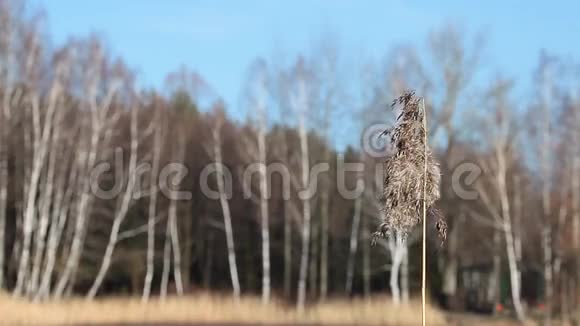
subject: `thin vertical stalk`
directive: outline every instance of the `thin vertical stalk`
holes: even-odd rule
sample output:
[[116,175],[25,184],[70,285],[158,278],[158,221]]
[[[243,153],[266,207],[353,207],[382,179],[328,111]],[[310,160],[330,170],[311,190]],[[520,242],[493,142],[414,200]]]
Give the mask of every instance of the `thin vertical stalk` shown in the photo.
[[271,290],[271,280],[270,243],[269,218],[268,195],[269,191],[268,187],[267,172],[266,138],[266,115],[265,108],[261,107],[261,111],[260,125],[258,133],[258,152],[260,164],[259,170],[260,178],[260,208],[261,226],[262,248],[262,301],[265,305],[270,302]]
[[150,176],[150,192],[148,209],[147,232],[146,274],[144,280],[142,296],[142,301],[147,302],[150,296],[155,264],[155,221],[157,213],[157,204],[159,164],[161,154],[162,138],[160,125],[156,125],[154,133],[153,148],[152,150],[153,154]]
[[179,296],[182,296],[184,291],[183,286],[182,274],[181,259],[181,251],[179,243],[179,239],[177,221],[177,203],[176,199],[172,198],[169,205],[168,221],[170,229],[170,240],[172,249],[173,257],[173,265],[174,279],[176,291]]
[[427,230],[426,223],[426,205],[427,171],[427,113],[425,107],[424,98],[422,98],[421,101],[423,113],[424,142],[424,167],[423,190],[423,209],[422,216],[423,214],[422,233],[422,299],[422,325],[425,326],[426,324],[426,234]]
[[289,210],[290,205],[289,200],[284,200],[283,208],[284,207],[284,298],[290,298],[292,291],[291,287],[292,279],[292,231],[291,218]]
[[[224,225],[226,234],[226,240],[228,255],[228,260],[233,291],[234,301],[239,302],[241,292],[236,259],[235,246],[231,217],[231,213],[226,192],[224,169],[221,146],[222,146],[220,133],[223,121],[218,121],[217,126],[213,131],[213,143],[214,157],[217,175],[216,175],[219,194],[219,198],[222,209],[224,221]],[[220,116],[218,119],[222,119]]]
[[368,223],[368,217],[363,214],[362,218],[362,222],[363,236],[364,240],[362,244],[363,246],[363,288],[364,298],[369,301],[370,298],[371,281],[370,262],[370,249],[369,245],[370,233]]
[[165,241],[164,245],[163,258],[163,262],[161,282],[160,289],[160,296],[161,300],[165,300],[167,296],[168,285],[171,260],[171,241],[170,243],[171,226],[169,218],[166,223]]
[[347,276],[345,288],[346,294],[350,296],[352,292],[355,265],[356,255],[358,244],[359,228],[361,216],[361,204],[362,198],[360,196],[355,199],[354,212],[352,224],[351,228],[350,243],[349,257],[347,263]]
[[400,275],[401,273],[401,293],[402,301],[404,304],[408,304],[409,302],[409,258],[408,248],[406,244],[404,244],[403,251],[403,258]]
[[310,203],[311,194],[309,193],[310,175],[308,140],[308,134],[306,124],[307,102],[305,81],[301,80],[299,86],[299,92],[297,102],[297,111],[299,115],[300,162],[301,161],[302,190],[307,192],[302,196],[302,215],[303,219],[302,224],[302,249],[300,261],[298,288],[297,304],[297,308],[300,313],[304,313],[306,294],[306,283],[310,253],[311,223],[311,201]]

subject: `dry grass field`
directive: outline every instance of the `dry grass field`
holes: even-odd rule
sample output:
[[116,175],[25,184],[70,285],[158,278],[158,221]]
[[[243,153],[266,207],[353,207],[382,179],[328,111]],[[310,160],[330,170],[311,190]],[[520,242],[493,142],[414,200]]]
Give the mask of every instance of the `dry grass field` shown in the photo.
[[[178,298],[170,298],[165,301],[155,299],[145,304],[134,298],[108,298],[90,302],[78,299],[57,302],[31,303],[24,300],[14,299],[6,295],[0,297],[0,325],[107,325],[124,324],[141,325],[145,324],[156,325],[203,325],[207,324],[224,325],[244,324],[283,325],[415,325],[420,324],[421,314],[420,302],[413,302],[409,305],[393,306],[386,297],[376,297],[371,300],[331,301],[327,303],[313,305],[301,316],[292,307],[279,303],[263,306],[258,298],[245,297],[237,305],[230,298],[204,295],[200,295]],[[427,313],[430,325],[447,325],[443,314],[430,306]]]

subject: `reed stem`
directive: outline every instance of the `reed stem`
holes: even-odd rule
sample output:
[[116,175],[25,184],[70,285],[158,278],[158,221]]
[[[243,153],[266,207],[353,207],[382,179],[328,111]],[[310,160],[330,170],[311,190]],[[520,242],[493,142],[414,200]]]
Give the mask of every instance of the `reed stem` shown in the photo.
[[422,325],[425,326],[426,324],[426,235],[427,231],[426,224],[426,216],[427,176],[427,114],[425,106],[424,98],[422,98],[421,101],[423,113],[424,142],[424,162],[423,195],[423,211],[422,226],[423,230],[422,235]]

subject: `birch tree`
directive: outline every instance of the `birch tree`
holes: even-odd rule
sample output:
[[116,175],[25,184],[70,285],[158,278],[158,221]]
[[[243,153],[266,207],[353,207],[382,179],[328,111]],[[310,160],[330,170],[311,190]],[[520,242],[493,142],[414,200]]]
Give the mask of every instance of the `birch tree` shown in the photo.
[[[23,213],[23,236],[22,245],[17,277],[16,285],[14,289],[14,294],[18,296],[27,290],[30,281],[31,275],[29,275],[31,264],[30,259],[31,255],[34,226],[37,219],[37,201],[43,168],[45,167],[48,150],[50,145],[49,143],[54,126],[54,115],[63,90],[62,83],[62,79],[68,68],[68,63],[63,60],[56,67],[55,76],[50,89],[46,106],[44,108],[41,99],[41,95],[37,89],[32,89],[27,95],[28,105],[30,105],[31,114],[33,121],[33,140],[32,159],[27,187],[25,207]],[[34,74],[33,69],[39,69],[34,67],[40,63],[33,62],[40,59],[31,57],[27,73]],[[33,53],[39,50],[40,43],[37,39],[39,36],[35,33],[33,37],[32,45]],[[45,108],[45,114],[40,111]]]
[[[333,122],[336,121],[338,108],[339,104],[346,102],[345,95],[342,91],[344,87],[341,82],[340,60],[338,45],[332,36],[327,35],[318,42],[316,48],[312,66],[316,68],[314,72],[317,80],[317,91],[319,111],[317,117],[320,127],[320,134],[324,143],[324,150],[322,154],[322,161],[330,164],[332,143],[331,138],[331,131]],[[320,300],[325,300],[328,292],[328,271],[329,255],[328,251],[329,239],[329,214],[331,191],[331,182],[329,174],[325,174],[319,177],[320,181],[320,264],[319,288]]]
[[[293,224],[299,217],[294,201],[290,196],[290,186],[286,191],[284,183],[282,185],[282,204],[283,232],[283,259],[284,263],[283,276],[283,292],[285,298],[290,298],[292,291],[293,253],[292,240],[293,228]],[[289,77],[285,69],[274,70],[271,66],[271,75],[269,91],[273,104],[277,106],[277,110],[281,116],[285,116],[289,114],[289,104],[287,100],[287,90],[290,84]],[[287,128],[280,127],[272,129],[272,141],[277,146],[273,146],[270,155],[276,160],[278,160],[288,168],[288,172],[293,175],[291,153]],[[294,177],[291,177],[291,186],[296,186],[297,182]]]
[[553,154],[551,151],[553,147],[551,119],[551,107],[553,104],[551,78],[551,73],[548,58],[544,56],[542,60],[539,73],[540,85],[540,104],[541,117],[540,121],[539,132],[541,139],[539,144],[540,163],[542,182],[542,203],[543,213],[541,237],[542,239],[541,243],[543,256],[543,263],[544,275],[546,312],[544,318],[544,324],[547,325],[551,324],[551,316],[553,296],[553,268],[552,261],[553,249],[551,216],[552,212],[551,194],[552,188],[552,179],[553,175],[552,168],[553,164],[551,160]]
[[14,55],[14,46],[12,39],[14,34],[15,24],[12,18],[13,15],[11,5],[7,2],[3,2],[0,6],[0,81],[1,102],[2,107],[0,111],[0,136],[2,140],[0,143],[0,290],[4,287],[5,276],[4,273],[6,262],[5,252],[6,234],[6,222],[8,195],[8,166],[9,138],[11,131],[11,126],[12,96],[13,90],[12,83]]
[[134,197],[136,171],[138,159],[138,147],[139,143],[138,126],[138,120],[137,116],[138,110],[137,103],[134,103],[131,108],[130,117],[130,146],[129,161],[127,170],[124,174],[124,183],[126,184],[124,192],[120,198],[120,202],[114,216],[113,223],[106,248],[98,271],[93,283],[86,296],[89,300],[95,297],[107,273],[112,261],[120,230]]
[[[284,295],[286,298],[290,298],[292,291],[293,252],[292,240],[293,228],[293,223],[299,218],[300,214],[293,199],[290,196],[290,189],[286,190],[282,188],[282,213],[284,223],[283,230],[284,234],[283,239],[283,253],[284,261],[283,284]],[[288,141],[286,133],[286,130],[281,130],[276,134],[275,141],[279,145],[275,147],[276,151],[274,155],[288,166],[290,166],[291,162],[289,155]]]
[[269,188],[266,172],[267,163],[266,158],[266,124],[267,122],[265,105],[262,100],[258,102],[259,117],[258,146],[260,169],[260,203],[261,225],[262,247],[262,264],[263,268],[262,293],[262,298],[263,302],[268,303],[270,299],[271,292],[270,269],[270,246],[269,217],[268,200]]
[[[57,212],[60,208],[64,194],[63,184],[64,178],[63,170],[57,169],[58,159],[61,158],[63,153],[60,144],[62,140],[63,121],[65,110],[62,106],[63,103],[58,103],[59,108],[55,113],[54,124],[55,126],[51,136],[51,140],[47,145],[49,149],[47,165],[44,175],[44,181],[40,190],[38,216],[39,221],[37,229],[35,233],[35,242],[32,265],[31,279],[27,291],[28,295],[34,295],[34,299],[39,299],[39,290],[41,278],[42,266],[46,255],[45,250],[47,242],[47,236],[51,222],[55,220]],[[54,227],[58,227],[55,222]]]
[[164,243],[163,258],[162,272],[160,286],[160,296],[162,300],[165,300],[167,295],[169,279],[171,259],[171,223],[167,220],[166,226],[165,239]]
[[347,262],[347,274],[345,289],[348,296],[352,293],[352,289],[354,276],[356,253],[358,248],[359,236],[359,231],[361,216],[362,197],[360,196],[355,199],[354,212],[352,222],[350,239],[349,246],[349,254]]
[[391,265],[390,278],[389,282],[394,303],[398,306],[401,302],[401,289],[399,285],[399,281],[400,271],[404,258],[406,250],[406,245],[404,241],[403,237],[400,232],[396,231],[388,237],[388,244],[389,250],[391,254]]
[[[171,196],[169,206],[168,218],[169,228],[169,233],[171,241],[171,247],[173,254],[173,264],[174,278],[177,294],[181,296],[184,292],[184,288],[182,276],[181,257],[181,249],[179,240],[179,236],[177,220],[177,210],[178,198]],[[178,136],[176,155],[177,161],[182,162],[184,157],[185,145],[182,136]]]
[[491,135],[490,144],[491,155],[488,160],[480,160],[485,171],[491,175],[491,188],[498,197],[494,200],[479,180],[476,185],[477,190],[484,205],[499,227],[504,236],[505,248],[507,254],[511,288],[511,297],[518,320],[522,321],[526,319],[521,300],[519,270],[516,259],[516,251],[512,223],[512,215],[510,205],[510,197],[508,191],[508,169],[517,156],[517,145],[514,140],[515,136],[513,132],[514,121],[510,116],[510,112],[508,100],[509,96],[510,82],[505,80],[498,80],[490,89],[488,95],[491,101],[493,119],[487,119],[485,125],[487,132]]
[[[432,100],[427,104],[431,118],[429,122],[430,139],[439,139],[442,150],[441,163],[443,171],[452,171],[459,162],[457,155],[458,131],[455,125],[459,108],[471,105],[470,87],[474,78],[480,70],[479,66],[485,43],[481,35],[476,35],[470,39],[466,37],[458,26],[448,25],[435,31],[429,36],[428,43],[429,49],[427,59],[412,53],[394,73],[406,88],[409,84],[424,90],[425,98]],[[457,278],[459,264],[458,260],[459,252],[455,244],[461,239],[453,239],[461,236],[461,232],[454,232],[455,222],[461,219],[462,213],[453,209],[456,198],[449,184],[443,186],[443,202],[449,203],[445,213],[448,223],[448,245],[442,249],[445,262],[442,272],[443,276],[443,290],[449,300],[455,296],[457,287],[454,283]],[[444,178],[442,182],[449,182],[450,178]],[[428,73],[431,68],[432,74]]]
[[[257,59],[250,68],[249,75],[249,83],[247,91],[249,98],[249,104],[256,127],[252,129],[255,141],[247,141],[244,150],[252,163],[247,171],[252,172],[256,166],[259,176],[259,206],[262,244],[262,303],[269,303],[271,294],[271,282],[270,271],[271,267],[270,256],[270,236],[269,207],[268,203],[270,191],[267,170],[267,148],[266,139],[268,119],[267,106],[267,81],[268,75],[266,63],[263,60]],[[245,186],[251,186],[245,183],[251,184],[252,180],[243,180]]]
[[300,312],[304,311],[306,295],[306,284],[308,273],[311,225],[311,207],[310,203],[311,195],[309,191],[310,179],[310,168],[308,144],[307,117],[309,109],[308,87],[305,66],[302,60],[297,63],[294,73],[294,83],[290,99],[291,106],[298,118],[298,127],[300,143],[301,188],[302,214],[302,243],[298,284],[298,288],[297,307]]
[[[103,76],[104,55],[103,50],[98,41],[93,40],[87,44],[77,44],[74,50],[83,53],[83,49],[89,52],[84,63],[83,58],[79,59],[79,66],[87,69],[80,72],[83,85],[83,95],[87,97],[82,103],[89,110],[88,121],[81,121],[83,131],[80,136],[83,142],[79,144],[77,163],[79,171],[77,194],[78,198],[75,202],[75,208],[77,212],[74,222],[73,235],[70,246],[70,250],[66,260],[65,265],[53,292],[54,297],[61,298],[67,287],[72,285],[82,254],[86,232],[86,228],[91,211],[91,207],[94,199],[91,188],[90,175],[94,168],[98,159],[102,157],[111,133],[111,128],[118,119],[118,114],[110,114],[112,103],[121,85],[118,80],[104,80],[106,76]],[[103,83],[106,84],[102,97],[99,91]]]
[[363,234],[362,243],[362,253],[363,257],[362,262],[363,289],[363,293],[366,300],[370,299],[371,287],[371,268],[370,264],[371,256],[370,248],[371,236],[371,232],[369,226],[369,217],[363,214],[362,219],[362,236]]
[[161,114],[156,119],[153,143],[152,148],[152,161],[150,173],[150,181],[149,189],[150,193],[149,198],[147,228],[147,243],[146,266],[146,272],[143,289],[142,297],[142,301],[147,301],[150,295],[155,266],[155,226],[158,213],[157,206],[157,201],[159,178],[159,170],[163,132],[163,127],[161,119]]
[[213,158],[219,195],[219,199],[222,210],[226,235],[228,261],[229,265],[231,282],[233,289],[234,300],[239,301],[241,292],[237,264],[234,238],[230,208],[228,200],[230,195],[228,193],[232,189],[226,189],[226,174],[222,156],[222,138],[221,134],[225,119],[224,112],[218,109],[215,114],[214,121],[211,132],[212,136],[212,143],[205,148],[209,156]]
[[[54,271],[57,259],[58,250],[62,240],[63,231],[71,211],[71,207],[73,202],[73,196],[79,171],[74,150],[69,150],[67,155],[61,156],[61,158],[68,159],[71,163],[67,166],[61,167],[58,179],[56,183],[56,190],[55,201],[51,216],[50,229],[48,236],[47,245],[45,256],[45,263],[39,290],[36,295],[35,299],[39,300],[48,298],[51,289]],[[68,145],[73,149],[76,145],[76,137],[71,136],[72,141]],[[75,128],[72,135],[76,134],[78,128]]]

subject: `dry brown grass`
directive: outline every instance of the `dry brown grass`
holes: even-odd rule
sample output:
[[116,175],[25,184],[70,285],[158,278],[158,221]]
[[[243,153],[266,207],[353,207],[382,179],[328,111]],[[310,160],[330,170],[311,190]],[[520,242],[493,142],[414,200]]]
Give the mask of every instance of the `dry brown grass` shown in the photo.
[[[370,300],[332,300],[327,303],[313,305],[301,316],[293,309],[280,303],[263,306],[258,298],[245,297],[237,305],[230,297],[219,297],[201,294],[195,296],[176,298],[170,298],[164,302],[155,299],[146,304],[141,303],[138,298],[108,298],[90,302],[80,299],[42,303],[33,303],[20,299],[14,299],[8,295],[0,296],[0,325],[65,325],[131,323],[139,324],[146,323],[240,323],[273,325],[278,324],[375,325],[416,325],[421,322],[420,303],[414,301],[408,305],[393,306],[388,297],[376,297]],[[427,313],[429,325],[446,325],[443,314],[430,306]]]

